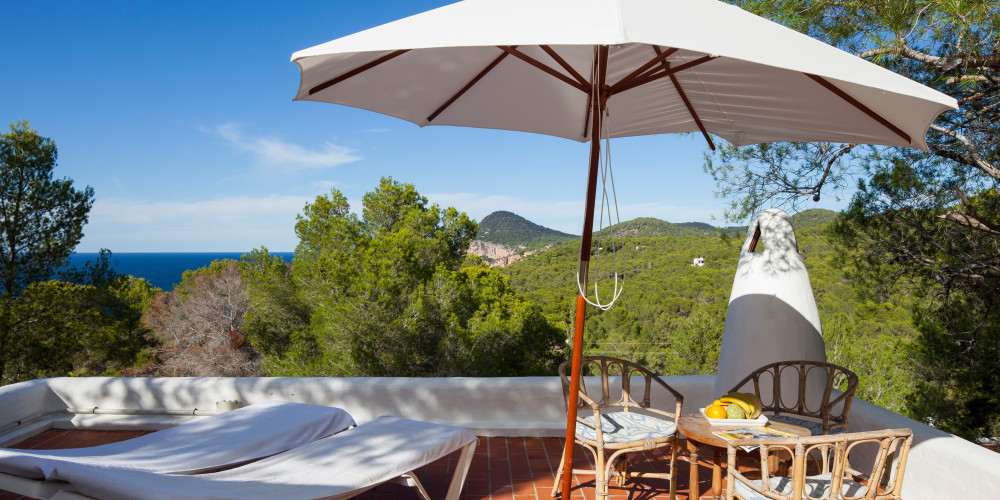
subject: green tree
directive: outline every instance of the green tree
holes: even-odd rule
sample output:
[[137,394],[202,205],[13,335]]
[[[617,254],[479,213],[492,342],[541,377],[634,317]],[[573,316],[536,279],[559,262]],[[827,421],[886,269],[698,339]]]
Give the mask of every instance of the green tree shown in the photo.
[[12,314],[15,302],[30,284],[50,279],[64,266],[82,236],[82,230],[93,202],[93,190],[89,187],[79,190],[74,188],[72,180],[52,178],[57,156],[55,143],[32,130],[26,120],[11,124],[9,132],[0,135],[0,294],[0,382],[12,379],[5,374],[9,360],[24,350],[24,345],[15,345],[15,340],[25,338],[14,333],[22,328],[24,319]]
[[119,375],[148,359],[150,352],[150,340],[147,336],[148,331],[141,322],[142,309],[149,304],[156,291],[144,280],[118,274],[103,287],[52,280],[30,283],[13,303],[9,313],[18,328],[12,331],[11,348],[7,352],[6,383],[35,378],[56,376]]
[[916,387],[908,402],[910,414],[965,436],[996,435],[1000,422],[1000,381],[996,378],[1000,339],[1000,193],[1000,114],[1000,3],[982,0],[931,1],[897,0],[735,0],[735,4],[837,46],[956,98],[960,109],[944,113],[932,124],[927,139],[929,151],[853,145],[807,144],[766,145],[743,148],[723,147],[706,161],[706,168],[718,181],[721,194],[734,200],[729,216],[738,220],[769,204],[798,205],[806,198],[855,188],[849,207],[834,232],[848,261],[853,264],[855,278],[868,298],[881,301],[895,290],[917,289],[913,318],[921,333],[900,353],[902,359],[911,358],[917,368]]
[[265,355],[265,369],[273,375],[389,376],[520,375],[551,373],[561,357],[563,335],[544,318],[538,309],[514,294],[506,278],[475,260],[466,260],[465,253],[478,228],[465,214],[431,205],[411,185],[384,178],[376,190],[364,195],[361,218],[351,212],[345,197],[337,190],[306,206],[295,227],[300,242],[290,269],[263,249],[243,258],[241,269],[251,306],[246,325],[252,343]]

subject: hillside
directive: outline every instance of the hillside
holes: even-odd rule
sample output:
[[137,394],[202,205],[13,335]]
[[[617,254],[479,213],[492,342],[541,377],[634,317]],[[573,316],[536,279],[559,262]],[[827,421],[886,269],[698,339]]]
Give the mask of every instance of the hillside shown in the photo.
[[793,226],[796,230],[823,225],[832,222],[837,216],[837,212],[825,209],[809,209],[791,216]]
[[530,249],[577,239],[579,236],[561,232],[538,225],[516,214],[506,211],[496,211],[483,218],[479,223],[479,232],[476,239],[485,242],[515,247],[521,246]]
[[[660,373],[671,375],[712,374],[717,370],[718,352],[742,240],[709,236],[625,237],[619,247],[619,269],[614,268],[611,254],[605,251],[591,259],[589,294],[593,299],[593,283],[598,281],[602,303],[612,296],[615,277],[624,281],[624,290],[616,304],[606,312],[588,307],[585,337],[587,355],[609,355],[637,361]],[[895,346],[903,346],[917,335],[909,314],[911,301],[906,296],[891,296],[880,302],[858,299],[854,284],[849,278],[850,265],[839,261],[826,231],[827,224],[795,230],[799,249],[804,256],[820,317],[829,361],[852,368],[863,380],[857,396],[898,412],[904,409],[903,402],[914,377],[908,365],[892,362]],[[500,271],[509,276],[511,286],[568,333],[574,326],[578,250],[570,245],[561,245],[516,262]],[[668,231],[671,225],[652,223],[638,226]],[[705,256],[704,266],[692,266],[693,257]]]
[[538,251],[564,243],[578,240],[580,237],[541,226],[511,212],[505,211],[495,211],[482,219],[477,237],[470,245],[469,252],[480,257],[492,266],[506,266]]
[[740,236],[746,233],[747,226],[730,226],[722,228],[714,226],[710,224],[699,222],[676,223],[675,225],[688,229],[691,235],[710,236],[718,236],[720,229],[723,234]]
[[673,236],[687,236],[701,234],[700,230],[681,226],[655,218],[638,218],[627,221],[618,223],[595,233],[595,238],[610,237],[620,238],[627,237],[650,237]]
[[[497,211],[486,216],[480,223],[479,234],[468,250],[493,265],[504,266],[511,264],[525,257],[556,246],[579,241],[579,236],[561,232],[536,224],[516,214],[506,211]],[[745,235],[747,226],[732,226],[721,228],[701,222],[672,223],[655,218],[645,217],[622,222],[603,229],[593,235],[597,239],[611,237],[618,239],[627,238],[694,237],[717,237],[721,234],[739,239]],[[836,218],[837,212],[824,209],[809,209],[792,216],[793,225],[797,230],[824,225]]]

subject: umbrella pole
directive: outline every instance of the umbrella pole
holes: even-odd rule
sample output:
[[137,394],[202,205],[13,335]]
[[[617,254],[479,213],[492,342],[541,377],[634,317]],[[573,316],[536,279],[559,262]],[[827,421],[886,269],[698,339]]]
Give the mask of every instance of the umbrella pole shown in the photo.
[[580,383],[586,303],[584,294],[587,288],[590,257],[592,242],[596,192],[600,155],[600,141],[602,121],[602,113],[609,95],[609,90],[605,82],[608,52],[608,47],[600,46],[595,62],[598,69],[598,83],[596,89],[599,93],[598,104],[592,108],[591,131],[591,144],[584,223],[582,234],[577,280],[580,292],[577,297],[574,330],[573,354],[571,368],[571,377],[567,405],[567,422],[561,490],[561,500],[569,500],[573,476],[573,459]]

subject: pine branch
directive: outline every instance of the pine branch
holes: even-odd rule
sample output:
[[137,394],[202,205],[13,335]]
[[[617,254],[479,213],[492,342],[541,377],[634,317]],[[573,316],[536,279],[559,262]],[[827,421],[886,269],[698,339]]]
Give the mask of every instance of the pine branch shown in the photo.
[[1000,235],[1000,228],[969,214],[952,210],[938,217],[958,224],[964,226],[994,234]]
[[935,150],[934,154],[946,158],[977,168],[994,179],[1000,181],[1000,168],[989,162],[979,154],[977,146],[969,139],[957,131],[932,124],[931,129],[953,138],[963,144],[968,149],[968,154],[959,153],[955,151],[947,150]]

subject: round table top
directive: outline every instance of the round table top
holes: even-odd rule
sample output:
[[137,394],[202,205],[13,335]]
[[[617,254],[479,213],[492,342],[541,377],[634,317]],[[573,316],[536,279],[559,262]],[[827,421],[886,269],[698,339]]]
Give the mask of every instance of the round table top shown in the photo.
[[[677,429],[683,435],[700,443],[712,446],[721,447],[726,447],[726,440],[712,433],[729,429],[751,427],[746,425],[712,425],[701,413],[683,415],[677,421]],[[808,436],[812,433],[806,428],[787,423],[769,421],[765,426],[778,430],[802,436]]]

